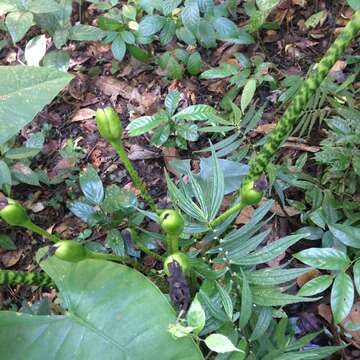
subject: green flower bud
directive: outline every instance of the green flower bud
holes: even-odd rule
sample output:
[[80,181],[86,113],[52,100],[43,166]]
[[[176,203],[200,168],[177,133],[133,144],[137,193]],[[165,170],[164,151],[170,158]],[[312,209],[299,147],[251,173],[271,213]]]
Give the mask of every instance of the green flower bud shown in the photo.
[[0,216],[4,221],[10,225],[17,226],[21,226],[25,227],[30,221],[30,219],[27,213],[25,208],[17,202],[9,198],[1,197],[0,200]]
[[244,184],[241,189],[241,202],[245,205],[254,205],[258,203],[259,203],[263,196],[263,192],[257,190],[254,186],[255,185],[253,181],[251,181]]
[[96,121],[98,129],[102,137],[108,141],[108,142],[112,142],[119,141],[121,137],[122,133],[122,127],[120,119],[118,115],[115,110],[111,107],[107,107],[103,109],[98,109],[96,112]]
[[58,241],[54,246],[56,249],[54,255],[60,259],[65,261],[72,262],[78,262],[87,258],[88,258],[88,253],[89,251],[83,246],[76,241],[72,240],[65,240],[61,241]]
[[182,232],[184,228],[184,221],[180,213],[177,211],[170,209],[166,209],[168,210],[163,211],[160,216],[160,225],[162,230],[166,233],[172,234],[176,234],[180,235]]
[[182,272],[186,275],[188,275],[190,270],[190,264],[187,255],[183,253],[179,252],[178,252],[169,256],[165,259],[164,266],[164,270],[166,274],[166,275],[170,276],[169,267],[168,269],[169,264],[175,261],[180,265]]

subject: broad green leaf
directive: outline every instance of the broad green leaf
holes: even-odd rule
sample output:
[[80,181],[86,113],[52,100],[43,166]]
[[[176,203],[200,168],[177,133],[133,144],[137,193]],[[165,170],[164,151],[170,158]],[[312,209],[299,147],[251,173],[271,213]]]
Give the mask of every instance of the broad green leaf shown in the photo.
[[98,260],[87,260],[76,263],[69,263],[52,258],[41,265],[53,279],[59,288],[66,311],[65,315],[51,316],[37,316],[12,312],[0,312],[0,338],[1,356],[5,359],[30,359],[69,360],[69,353],[73,359],[97,360],[101,358],[127,360],[155,359],[159,357],[159,348],[164,359],[180,359],[199,360],[203,358],[198,348],[190,338],[174,340],[168,331],[168,326],[176,320],[175,313],[165,297],[150,281],[141,274],[127,267],[115,263]]
[[330,355],[344,348],[340,346],[326,346],[315,349],[298,352],[291,352],[281,355],[276,358],[276,360],[317,360],[328,359]]
[[144,17],[143,17],[140,23],[139,22],[139,27],[138,32],[140,36],[145,37],[151,36],[155,34],[161,30],[164,25],[164,18],[160,16],[156,15],[156,16],[149,15]]
[[11,166],[11,170],[12,176],[22,183],[23,183],[35,186],[40,186],[38,175],[28,166],[23,163],[19,162]]
[[352,280],[350,276],[344,272],[340,272],[335,278],[333,286],[332,286],[330,302],[335,324],[339,323],[346,318],[346,316],[350,313],[352,306],[354,302],[354,286]]
[[89,225],[93,225],[94,224],[93,215],[97,212],[94,208],[87,204],[79,201],[75,201],[69,208],[72,213],[83,221],[89,224]]
[[291,246],[308,235],[309,234],[297,234],[295,235],[291,235],[280,239],[273,242],[259,250],[241,259],[237,258],[236,260],[233,260],[229,257],[232,263],[240,265],[248,265],[248,266],[260,264],[270,261],[278,256],[282,254]]
[[187,324],[193,328],[193,331],[194,335],[198,335],[204,327],[205,325],[206,320],[206,316],[204,310],[201,305],[197,297],[197,295],[192,302],[190,307],[186,315]]
[[326,18],[327,14],[327,12],[326,10],[322,10],[322,11],[316,13],[309,17],[305,22],[305,26],[308,28],[313,28],[317,27],[322,19]]
[[194,121],[199,120],[207,120],[211,118],[211,115],[215,113],[215,109],[208,105],[200,104],[198,105],[192,105],[186,108],[175,114],[172,118],[175,120],[190,120]]
[[79,178],[80,184],[81,189],[87,200],[94,204],[99,205],[103,201],[104,195],[104,191],[102,182],[99,176],[96,171],[93,167],[89,166],[81,173]]
[[0,66],[0,76],[1,80],[0,85],[0,144],[2,144],[18,133],[22,127],[29,123],[42,108],[51,101],[66,84],[71,80],[72,76],[66,73],[47,68],[20,66]]
[[6,250],[16,250],[16,246],[11,238],[11,237],[6,234],[0,233],[0,248]]
[[54,0],[29,0],[31,1],[27,1],[26,7],[28,11],[29,11],[36,14],[44,14],[63,10],[62,6],[57,2]]
[[9,168],[7,164],[2,160],[0,160],[0,187],[3,185],[11,185],[11,173]]
[[206,48],[211,48],[216,47],[216,34],[212,24],[211,21],[203,20],[202,18],[199,23],[196,33],[196,36],[198,40],[201,45],[202,46]]
[[359,4],[358,0],[347,0],[348,4],[355,10],[360,10],[360,2]]
[[202,64],[202,60],[200,55],[199,52],[193,52],[189,57],[187,63],[187,70],[190,74],[191,75],[196,76],[201,72]]
[[187,123],[189,124],[184,124],[178,127],[176,131],[176,135],[178,135],[188,141],[197,141],[199,137],[198,128],[198,127],[196,124],[192,123]]
[[151,56],[149,52],[139,47],[134,45],[129,44],[128,43],[127,48],[132,56],[136,59],[142,62],[147,63],[149,60]]
[[173,115],[175,111],[178,106],[181,99],[181,94],[179,91],[175,90],[170,92],[169,92],[165,98],[164,104],[166,109],[170,115]]
[[25,48],[25,54],[24,54],[27,65],[32,66],[38,66],[45,55],[46,53],[46,49],[47,41],[45,35],[39,35],[29,40]]
[[27,158],[31,158],[35,156],[39,153],[40,149],[36,148],[20,147],[16,148],[11,149],[5,153],[5,158],[13,160],[18,160]]
[[180,40],[184,42],[188,45],[192,45],[192,46],[196,45],[196,39],[193,33],[188,29],[184,27],[182,27],[176,30],[176,35],[179,39]]
[[122,256],[126,255],[125,251],[125,247],[124,240],[121,235],[120,231],[117,229],[112,229],[108,231],[105,241],[106,245],[106,246],[110,247],[112,251],[113,251],[115,255]]
[[240,351],[239,349],[235,347],[228,337],[225,336],[221,334],[212,334],[207,337],[204,341],[208,348],[213,351],[219,353],[224,353],[236,351]]
[[358,227],[342,224],[332,224],[334,225],[329,225],[329,229],[336,239],[343,243],[345,245],[350,246],[356,248],[360,248],[360,228]]
[[102,39],[105,35],[104,31],[96,27],[89,25],[82,24],[78,24],[72,27],[69,35],[69,39],[79,41],[98,41]]
[[193,32],[195,31],[199,23],[200,19],[200,15],[199,8],[197,2],[193,1],[194,2],[188,2],[184,7],[181,12],[181,19],[184,26],[184,27]]
[[356,261],[353,267],[353,275],[355,287],[357,291],[357,292],[360,296],[360,260],[359,260],[357,261]]
[[252,293],[246,276],[242,271],[242,277],[241,298],[241,308],[240,313],[239,326],[240,328],[244,328],[247,324],[250,319],[252,314],[253,302]]
[[113,54],[116,60],[121,61],[122,61],[125,55],[126,51],[126,45],[124,41],[120,35],[118,35],[112,43],[111,48]]
[[236,24],[230,20],[224,17],[216,17],[213,22],[213,25],[215,30],[217,34],[217,38],[220,40],[225,40],[231,38],[235,38],[239,35],[239,30]]
[[250,283],[256,285],[268,286],[271,285],[277,285],[285,283],[295,279],[311,270],[310,268],[302,268],[286,269],[279,267],[281,268],[267,268],[245,273]]
[[253,303],[262,306],[283,306],[294,303],[303,302],[309,302],[318,300],[320,298],[310,298],[283,293],[279,290],[275,288],[262,287],[252,286],[251,288],[253,299]]
[[129,136],[133,137],[134,136],[138,136],[143,134],[163,123],[168,121],[168,118],[166,114],[154,114],[156,115],[147,116],[143,116],[136,119],[131,122],[126,128],[129,133]]
[[166,45],[172,40],[175,35],[176,31],[176,26],[175,22],[171,20],[167,20],[164,25],[161,31],[159,36],[161,44],[162,45]]
[[249,79],[246,83],[242,92],[241,99],[241,109],[244,114],[246,109],[247,108],[254,96],[256,89],[256,85],[257,83],[255,79]]
[[11,12],[6,16],[5,23],[14,44],[21,40],[33,24],[33,14],[30,12]]
[[350,265],[350,260],[347,255],[343,252],[339,250],[331,248],[311,248],[302,251],[294,255],[295,258],[310,266],[326,270],[342,270]]
[[331,286],[331,285],[333,281],[333,276],[329,275],[321,275],[311,280],[304,284],[298,292],[297,295],[300,296],[312,296],[320,293],[324,291]]
[[106,212],[110,214],[116,211],[133,207],[137,206],[137,200],[135,194],[125,189],[121,188],[115,184],[106,187],[105,193],[105,197],[101,204],[101,208]]
[[223,64],[215,68],[210,69],[204,72],[200,75],[200,79],[219,79],[228,77],[237,74],[241,68],[237,65],[233,64]]
[[68,70],[70,63],[70,57],[68,53],[62,50],[54,50],[52,51],[51,51],[45,56],[43,61],[43,65],[47,67],[52,68],[66,72]]
[[266,12],[270,10],[277,5],[281,1],[279,0],[256,0],[256,4],[262,12]]

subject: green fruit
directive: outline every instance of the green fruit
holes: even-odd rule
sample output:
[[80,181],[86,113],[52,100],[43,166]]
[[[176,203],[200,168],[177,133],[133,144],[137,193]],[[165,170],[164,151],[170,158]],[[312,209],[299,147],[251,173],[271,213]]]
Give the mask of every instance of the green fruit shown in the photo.
[[176,261],[180,266],[184,274],[188,274],[190,270],[190,264],[187,255],[183,253],[179,252],[178,252],[168,256],[165,260],[164,265],[164,269],[165,273],[169,276],[170,275],[168,267],[168,265],[174,261]]
[[17,226],[24,226],[30,222],[30,219],[24,207],[15,201],[11,199],[3,197],[0,202],[0,216],[4,221],[10,225]]
[[258,191],[254,189],[254,181],[251,181],[244,184],[241,189],[241,203],[245,205],[254,205],[258,203],[259,203],[263,196],[263,192]]
[[184,221],[180,213],[177,211],[170,209],[163,211],[160,216],[160,224],[161,228],[165,233],[172,234],[181,234],[183,230],[184,226]]
[[87,258],[88,256],[88,250],[83,246],[76,241],[72,240],[64,240],[58,242],[53,246],[57,248],[55,252],[55,256],[62,260],[70,262],[78,262]]
[[120,119],[118,115],[115,110],[111,107],[107,107],[103,109],[98,109],[96,112],[96,121],[98,129],[102,137],[109,142],[117,142],[120,140],[122,133],[122,127]]

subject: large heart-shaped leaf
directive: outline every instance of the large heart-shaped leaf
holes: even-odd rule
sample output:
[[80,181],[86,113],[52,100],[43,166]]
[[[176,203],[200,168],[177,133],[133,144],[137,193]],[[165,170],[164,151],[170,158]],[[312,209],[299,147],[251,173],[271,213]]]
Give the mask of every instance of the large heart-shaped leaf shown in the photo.
[[146,277],[136,271],[122,265],[100,260],[87,260],[77,263],[68,263],[52,258],[41,265],[53,279],[61,292],[63,304],[68,309],[64,316],[40,316],[7,312],[0,312],[0,359],[30,359],[83,360],[113,359],[122,360],[167,359],[176,359],[199,360],[203,359],[200,351],[190,338],[174,340],[167,330],[169,325],[176,322],[175,313],[165,297]]
[[24,126],[31,121],[38,112],[55,97],[58,93],[70,80],[72,76],[64,72],[49,68],[21,66],[0,66],[0,144],[4,143],[17,133]]

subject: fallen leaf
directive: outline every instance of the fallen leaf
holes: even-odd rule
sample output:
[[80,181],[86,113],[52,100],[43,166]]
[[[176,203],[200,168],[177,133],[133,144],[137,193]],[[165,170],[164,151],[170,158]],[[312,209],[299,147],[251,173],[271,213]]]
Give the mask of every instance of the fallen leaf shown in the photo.
[[114,77],[110,76],[101,76],[96,80],[95,84],[104,94],[108,96],[115,97],[119,95],[125,99],[129,99],[132,91],[132,87],[128,85],[128,82],[119,80]]
[[302,275],[297,278],[297,284],[300,288],[305,284],[311,280],[321,275],[321,272],[317,269],[313,269],[308,272]]
[[94,118],[96,113],[95,110],[94,110],[90,108],[83,108],[76,111],[76,112],[72,118],[71,121],[73,122],[82,121]]
[[[352,307],[350,314],[340,323],[340,326],[345,327],[346,323],[350,322],[354,324],[359,324],[360,322],[360,302],[356,302]],[[353,345],[360,349],[360,330],[356,331],[350,331],[346,330],[346,333],[350,333],[351,337],[352,338],[346,337],[347,342],[349,342]]]
[[250,206],[248,206],[244,208],[236,219],[235,222],[236,225],[245,224],[249,223],[254,212],[254,208]]
[[180,155],[178,151],[175,147],[162,147],[162,153],[167,170],[176,176],[178,176],[178,173],[171,167],[170,162],[173,160],[179,160],[181,159]]
[[271,209],[271,212],[277,215],[277,216],[286,217],[290,217],[298,215],[301,213],[300,211],[296,209],[289,206],[285,206],[284,208],[281,207],[279,203],[274,203],[274,204]]
[[20,259],[22,255],[22,251],[20,248],[19,250],[9,251],[6,252],[1,255],[0,259],[4,267],[7,268],[14,266]]
[[318,314],[323,318],[330,324],[332,323],[332,314],[330,306],[323,303],[318,305]]
[[130,160],[138,160],[153,159],[159,157],[157,153],[149,150],[137,144],[133,144],[132,146],[131,144],[128,154],[128,156]]

